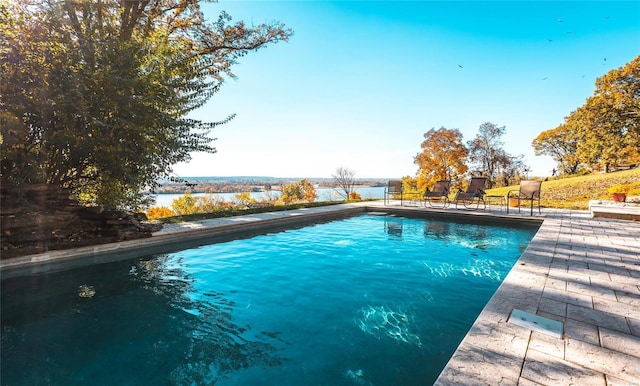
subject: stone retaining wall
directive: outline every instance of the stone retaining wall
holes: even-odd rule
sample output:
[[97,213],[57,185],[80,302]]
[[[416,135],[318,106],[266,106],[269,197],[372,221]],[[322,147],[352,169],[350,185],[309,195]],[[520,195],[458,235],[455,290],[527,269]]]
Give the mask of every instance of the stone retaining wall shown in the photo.
[[145,222],[147,220],[144,214],[131,214],[102,207],[84,207],[71,194],[69,190],[46,184],[15,186],[2,181],[0,192],[0,238],[2,259],[85,245],[108,243],[151,236],[152,232],[158,230],[158,226],[153,226]]

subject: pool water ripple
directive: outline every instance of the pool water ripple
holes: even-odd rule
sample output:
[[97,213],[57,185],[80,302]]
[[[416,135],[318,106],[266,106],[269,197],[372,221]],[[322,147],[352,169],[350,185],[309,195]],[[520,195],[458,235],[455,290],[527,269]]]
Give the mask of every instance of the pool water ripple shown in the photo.
[[2,281],[2,384],[41,384],[64,385],[98,384],[139,385],[421,385],[433,382],[486,303],[535,233],[535,228],[499,227],[384,216],[367,215],[155,256],[149,256],[80,269]]

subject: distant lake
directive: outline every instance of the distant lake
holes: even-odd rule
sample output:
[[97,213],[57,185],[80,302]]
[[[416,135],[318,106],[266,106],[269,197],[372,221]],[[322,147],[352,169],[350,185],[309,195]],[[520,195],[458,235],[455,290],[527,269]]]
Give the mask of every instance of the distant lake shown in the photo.
[[[381,187],[369,187],[357,188],[356,192],[360,194],[363,199],[368,199],[383,198],[385,186]],[[318,194],[318,197],[317,201],[340,201],[344,199],[337,193],[335,189],[327,188],[321,188],[316,190]],[[182,196],[184,194],[159,194],[154,196],[156,197],[156,204],[153,206],[164,206],[170,208],[173,200]],[[193,197],[210,196],[219,197],[225,201],[230,202],[235,200],[235,195],[238,193],[194,193]],[[259,200],[265,197],[266,192],[251,192],[251,197],[256,200]],[[271,191],[271,195],[274,197],[279,197],[280,193],[279,191]]]

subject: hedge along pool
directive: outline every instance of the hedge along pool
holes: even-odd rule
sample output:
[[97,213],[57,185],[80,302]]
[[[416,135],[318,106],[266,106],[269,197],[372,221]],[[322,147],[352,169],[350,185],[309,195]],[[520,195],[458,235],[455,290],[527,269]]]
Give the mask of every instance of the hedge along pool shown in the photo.
[[1,368],[3,385],[78,385],[82,384],[169,385],[432,385],[464,336],[536,232],[537,226],[502,226],[470,224],[370,214],[170,253],[143,257],[46,274],[10,278],[2,281],[2,313]]

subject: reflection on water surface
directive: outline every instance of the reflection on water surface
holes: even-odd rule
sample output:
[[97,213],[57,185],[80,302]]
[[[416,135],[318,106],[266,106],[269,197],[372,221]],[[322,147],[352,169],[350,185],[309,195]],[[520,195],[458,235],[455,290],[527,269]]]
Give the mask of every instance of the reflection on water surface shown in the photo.
[[529,241],[536,229],[517,229],[394,217],[369,215],[155,256],[149,256],[48,274],[17,277],[2,281],[2,384],[82,385],[86,384],[177,385],[321,385],[421,385],[433,382],[483,307]]

